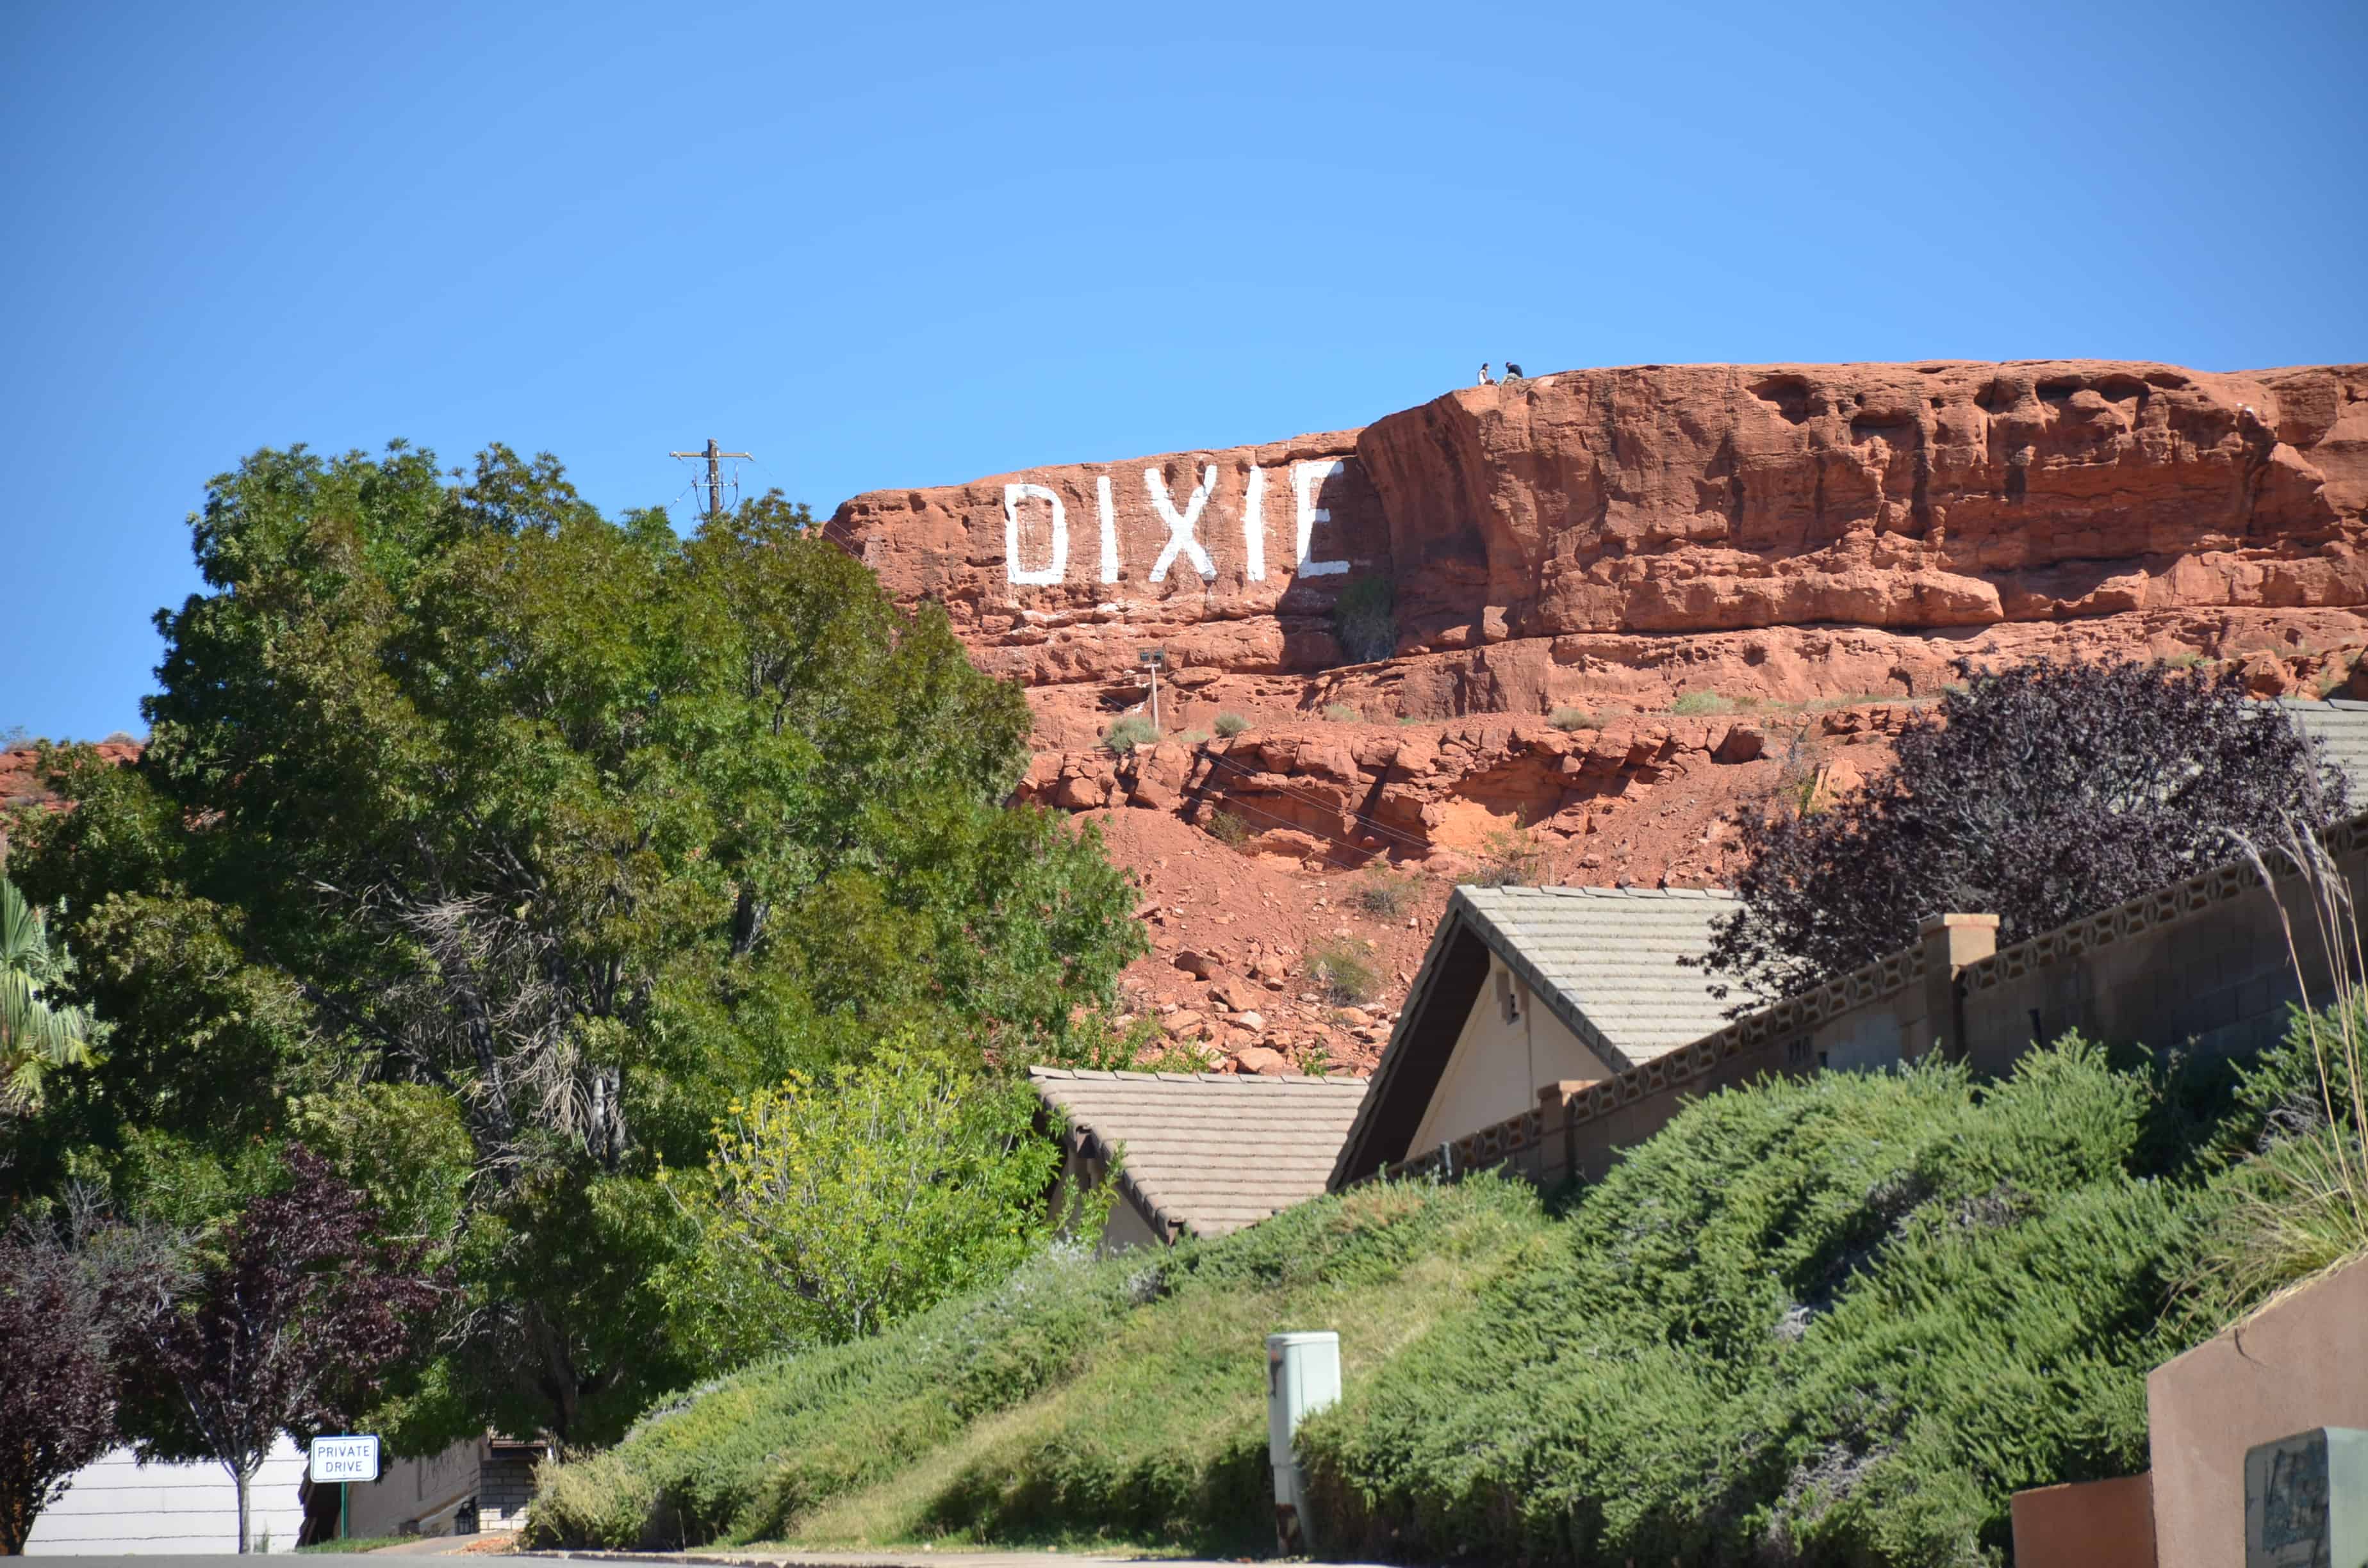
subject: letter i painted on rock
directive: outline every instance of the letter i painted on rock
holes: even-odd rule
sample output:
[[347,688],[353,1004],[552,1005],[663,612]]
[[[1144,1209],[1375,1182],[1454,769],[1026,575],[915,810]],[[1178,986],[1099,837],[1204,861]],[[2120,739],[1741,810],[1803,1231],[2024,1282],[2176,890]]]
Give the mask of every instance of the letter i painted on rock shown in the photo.
[[1300,576],[1316,576],[1346,574],[1351,564],[1346,560],[1315,561],[1309,558],[1315,524],[1330,521],[1330,510],[1315,505],[1315,494],[1325,480],[1345,472],[1345,462],[1336,460],[1304,462],[1293,465],[1292,476],[1296,500],[1296,571]]
[[1265,471],[1253,465],[1247,475],[1242,522],[1246,560],[1245,574],[1247,581],[1263,581],[1265,577],[1264,527],[1262,513]]
[[1111,481],[1108,474],[1097,476],[1096,483],[1099,521],[1099,580],[1105,584],[1118,582],[1120,575],[1120,568]]
[[[1018,483],[1004,485],[1004,510],[1006,524],[1007,581],[1016,585],[1048,585],[1062,582],[1067,563],[1068,541],[1064,506],[1055,492],[1042,484]],[[1049,566],[1042,570],[1027,570],[1020,565],[1019,502],[1030,497],[1042,499],[1051,506],[1051,557]]]
[[1180,551],[1188,555],[1204,581],[1213,580],[1215,574],[1212,560],[1194,534],[1197,522],[1215,486],[1218,469],[1214,463],[1207,465],[1201,481],[1193,492],[1182,515],[1178,516],[1165,483],[1156,470],[1144,470],[1146,491],[1155,508],[1167,523],[1170,536],[1147,576],[1151,583],[1164,582],[1169,564]]

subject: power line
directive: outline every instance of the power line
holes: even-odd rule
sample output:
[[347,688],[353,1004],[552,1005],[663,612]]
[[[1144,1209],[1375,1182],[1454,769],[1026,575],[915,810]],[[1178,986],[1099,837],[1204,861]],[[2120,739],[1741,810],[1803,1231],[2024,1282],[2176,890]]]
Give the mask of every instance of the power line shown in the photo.
[[[686,451],[672,451],[668,454],[677,460],[704,457],[705,461],[708,505],[704,515],[712,518],[719,515],[723,508],[722,497],[723,483],[720,460],[728,459],[754,460],[753,453],[720,451],[716,439],[709,437],[702,450]],[[736,473],[734,482],[736,494]]]

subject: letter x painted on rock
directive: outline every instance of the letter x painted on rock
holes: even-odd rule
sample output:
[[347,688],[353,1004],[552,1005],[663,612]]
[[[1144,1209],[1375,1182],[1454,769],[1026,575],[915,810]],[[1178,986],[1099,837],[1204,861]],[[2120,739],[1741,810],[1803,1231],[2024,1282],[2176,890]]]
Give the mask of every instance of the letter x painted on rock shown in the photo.
[[1207,465],[1181,516],[1178,516],[1164,480],[1156,469],[1144,470],[1146,491],[1155,508],[1168,525],[1168,540],[1147,575],[1151,583],[1164,582],[1170,563],[1179,552],[1188,554],[1204,581],[1212,581],[1216,574],[1212,561],[1194,534],[1198,520],[1215,487],[1218,469],[1214,463]]

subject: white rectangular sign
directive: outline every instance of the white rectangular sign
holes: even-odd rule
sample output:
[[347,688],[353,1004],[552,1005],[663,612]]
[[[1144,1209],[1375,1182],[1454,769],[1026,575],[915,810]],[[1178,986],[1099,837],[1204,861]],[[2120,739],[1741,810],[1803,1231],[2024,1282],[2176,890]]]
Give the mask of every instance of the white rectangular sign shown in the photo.
[[310,1479],[316,1483],[337,1482],[374,1482],[379,1479],[381,1464],[380,1437],[373,1436],[314,1437],[310,1445]]

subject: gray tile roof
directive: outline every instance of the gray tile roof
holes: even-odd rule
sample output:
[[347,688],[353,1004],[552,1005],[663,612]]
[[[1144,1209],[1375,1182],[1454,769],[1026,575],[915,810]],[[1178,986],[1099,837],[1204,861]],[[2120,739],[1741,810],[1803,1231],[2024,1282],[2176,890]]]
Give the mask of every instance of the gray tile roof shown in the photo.
[[1342,1147],[1329,1185],[1343,1187],[1402,1158],[1440,1082],[1471,1009],[1481,1005],[1491,952],[1524,979],[1537,998],[1615,1073],[1642,1065],[1725,1027],[1724,1006],[1710,994],[1711,975],[1677,961],[1707,950],[1713,922],[1742,907],[1726,891],[1459,886],[1450,899],[1374,1077],[1374,1085]]
[[1034,1067],[1030,1076],[1042,1099],[1067,1114],[1073,1134],[1124,1153],[1121,1190],[1159,1233],[1171,1236],[1180,1228],[1203,1236],[1224,1235],[1321,1193],[1368,1086],[1366,1078],[1123,1073]]
[[2368,702],[2347,699],[2316,701],[2284,699],[2280,702],[2300,730],[2317,744],[2323,757],[2345,774],[2354,806],[2368,802]]
[[1725,1004],[1712,996],[1709,972],[1679,965],[1680,957],[1698,957],[1709,948],[1713,922],[1742,907],[1739,900],[1724,891],[1610,889],[1569,887],[1460,887],[1455,892],[1491,947],[1578,1037],[1617,1069],[1642,1064],[1725,1027]]

